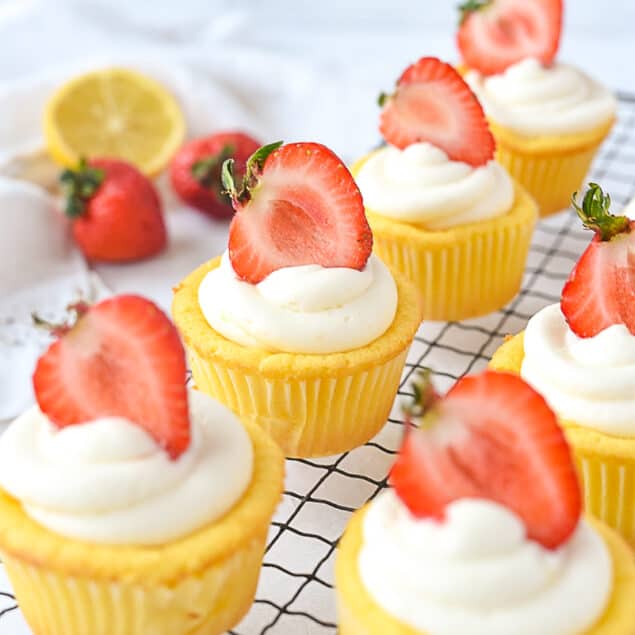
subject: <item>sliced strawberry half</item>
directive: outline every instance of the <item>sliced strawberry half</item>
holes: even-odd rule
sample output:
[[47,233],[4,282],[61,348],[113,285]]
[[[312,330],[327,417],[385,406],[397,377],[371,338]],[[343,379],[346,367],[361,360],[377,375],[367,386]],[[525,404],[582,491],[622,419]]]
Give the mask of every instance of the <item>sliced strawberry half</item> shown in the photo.
[[555,57],[559,47],[563,10],[563,0],[469,0],[460,6],[461,22],[457,37],[457,43],[466,66],[487,75],[502,73],[510,66],[528,57],[535,57],[545,64],[551,63]]
[[[437,398],[422,420],[420,429],[409,429],[390,475],[390,483],[414,516],[443,520],[446,506],[456,500],[467,498],[484,498],[501,504],[513,511],[524,521],[528,537],[551,549],[555,549],[569,538],[578,524],[581,513],[581,495],[569,447],[553,413],[543,398],[519,377],[511,374],[488,371],[479,375],[462,378],[443,399]],[[422,388],[419,394],[427,392]]]
[[573,204],[585,227],[594,231],[595,236],[572,271],[564,286],[561,298],[561,309],[572,331],[582,338],[592,337],[613,324],[624,324],[635,336],[635,222],[624,216],[615,216],[610,213],[610,196],[602,191],[599,185],[591,182],[580,207],[577,202],[577,193],[573,197]]
[[296,143],[285,145],[275,143],[261,148],[249,159],[245,176],[239,188],[234,182],[231,159],[223,165],[223,183],[230,195],[236,212],[231,222],[229,234],[229,255],[234,270],[240,279],[257,284],[274,271],[284,267],[313,264],[329,267],[343,267],[363,269],[372,251],[372,234],[366,218],[361,193],[346,166],[331,150],[318,143]]
[[153,303],[139,296],[124,295],[105,300],[93,306],[77,305],[78,319],[73,326],[58,327],[55,332],[59,337],[39,359],[32,379],[40,410],[59,428],[109,416],[125,417],[146,430],[174,460],[187,449],[190,439],[190,430],[187,393],[185,385],[186,366],[184,350],[176,329],[164,313]]
[[490,131],[482,108],[477,98],[463,79],[453,67],[433,57],[425,57],[407,68],[398,80],[395,92],[391,95],[381,94],[379,102],[383,108],[380,118],[380,131],[388,143],[401,149],[417,142],[428,142],[443,150],[450,159],[479,167],[494,158],[495,142]]

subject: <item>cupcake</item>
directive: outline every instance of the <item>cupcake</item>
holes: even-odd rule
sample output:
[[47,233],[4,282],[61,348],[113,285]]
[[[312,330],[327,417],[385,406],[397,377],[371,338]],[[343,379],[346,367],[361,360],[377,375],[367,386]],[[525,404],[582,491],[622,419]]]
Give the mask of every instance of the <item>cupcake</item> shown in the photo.
[[497,159],[537,200],[542,217],[568,208],[570,193],[580,187],[598,149],[610,131],[616,118],[616,100],[608,90],[576,67],[555,61],[560,41],[563,6],[562,0],[495,0],[484,3],[466,3],[462,9],[462,18],[457,40],[466,70],[466,79],[484,106],[497,144]]
[[287,456],[306,457],[333,454],[359,446],[376,434],[385,423],[395,397],[409,347],[422,319],[416,290],[403,276],[388,269],[378,257],[371,254],[373,238],[364,213],[362,198],[346,166],[327,147],[314,143],[277,144],[263,147],[249,159],[242,184],[234,184],[230,161],[224,165],[223,179],[237,212],[231,222],[227,253],[200,266],[176,287],[173,302],[173,318],[183,337],[197,387],[230,407],[241,419],[261,426],[277,441]]
[[391,487],[354,514],[340,542],[336,565],[339,635],[631,635],[635,630],[635,613],[631,605],[635,592],[635,565],[629,548],[619,535],[598,521],[581,517],[581,496],[569,448],[554,414],[542,397],[522,380],[514,375],[490,371],[460,380],[442,400],[427,386],[420,386],[412,418],[421,428],[408,429],[390,476]]
[[595,183],[591,185],[577,210],[584,225],[595,232],[595,237],[576,265],[562,291],[561,302],[544,308],[530,319],[524,332],[508,340],[494,355],[491,364],[494,368],[518,373],[544,395],[557,414],[573,449],[583,486],[587,510],[620,532],[631,544],[635,544],[635,222],[624,216],[612,216],[609,211],[610,199]]
[[283,460],[279,449],[259,428],[248,423],[243,427],[230,411],[202,393],[185,389],[185,354],[175,328],[154,304],[137,296],[118,296],[89,307],[78,304],[76,325],[55,328],[58,338],[38,361],[33,379],[38,404],[15,420],[0,439],[0,555],[23,613],[33,632],[51,635],[218,635],[237,624],[253,602],[270,521],[283,487]]
[[356,162],[352,170],[364,198],[367,214],[375,239],[375,251],[382,259],[414,282],[422,298],[425,320],[459,320],[493,312],[509,302],[519,290],[537,213],[536,204],[494,159],[495,144],[480,104],[458,73],[450,66],[435,58],[422,58],[404,71],[393,94],[379,98],[383,108],[379,127],[387,144]]

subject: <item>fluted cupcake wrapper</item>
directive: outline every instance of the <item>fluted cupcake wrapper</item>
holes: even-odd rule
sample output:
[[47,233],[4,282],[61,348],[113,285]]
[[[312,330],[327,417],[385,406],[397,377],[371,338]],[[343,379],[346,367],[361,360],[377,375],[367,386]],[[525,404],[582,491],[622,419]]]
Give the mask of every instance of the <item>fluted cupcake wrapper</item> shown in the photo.
[[191,575],[170,586],[91,579],[70,576],[45,566],[37,566],[4,554],[2,558],[24,617],[36,635],[219,635],[239,622],[249,609],[255,593],[265,546],[266,531],[251,540],[227,558],[195,576]]
[[533,227],[519,224],[505,227],[495,232],[475,232],[464,240],[446,244],[432,243],[424,247],[419,243],[410,243],[375,230],[375,250],[380,258],[404,273],[416,284],[422,296],[424,320],[460,320],[490,313],[500,308],[513,299],[520,289]]
[[496,158],[516,180],[520,182],[532,195],[538,204],[541,216],[544,217],[568,208],[570,204],[573,192],[579,191],[588,172],[594,157],[601,144],[601,140],[591,147],[565,154],[558,153],[537,155],[525,154],[514,148],[508,147],[501,143],[497,146]]
[[[363,523],[366,507],[353,514],[339,545],[335,569],[335,580],[339,635],[426,635],[425,633],[399,620],[383,608],[367,590],[361,578],[358,561],[363,539]],[[630,549],[620,536],[597,520],[589,519],[590,523],[603,539],[612,560],[614,576],[612,593],[604,613],[593,626],[579,635],[632,635],[635,631],[635,612],[633,608],[633,599],[635,592],[635,566]],[[448,605],[448,611],[454,610]]]
[[443,231],[428,231],[391,220],[369,211],[368,216],[374,235],[374,248],[379,257],[413,281],[422,297],[424,320],[460,320],[490,313],[507,304],[519,291],[537,214],[535,202],[518,186],[513,210],[504,216]]
[[611,456],[577,447],[573,439],[573,446],[576,464],[582,481],[585,508],[588,512],[619,532],[631,545],[635,548],[635,456],[631,461],[623,458],[617,459]]
[[257,426],[245,424],[254,448],[253,474],[250,485],[230,510],[217,520],[179,539],[160,545],[115,545],[87,542],[66,537],[51,531],[30,518],[19,501],[0,489],[0,554],[21,609],[35,635],[220,635],[238,623],[247,612],[254,598],[271,518],[283,492],[284,462],[280,448]]
[[219,266],[220,257],[202,265],[185,278],[176,288],[172,309],[175,323],[183,338],[196,386],[230,408],[242,419],[256,424],[269,433],[288,457],[316,457],[347,451],[364,443],[376,434],[386,422],[397,392],[407,353],[421,321],[421,308],[415,287],[402,275],[393,271],[398,300],[393,322],[382,335],[362,347],[342,352],[319,354],[288,353],[241,345],[224,337],[209,325],[202,314],[198,300],[198,288],[208,272]]
[[580,133],[561,135],[523,136],[490,120],[490,126],[497,145],[496,158],[518,182],[520,182],[535,199],[540,209],[540,215],[544,217],[569,207],[572,194],[580,189],[599,148],[612,129],[615,120],[611,118],[593,129]]
[[226,405],[241,418],[256,423],[267,431],[289,457],[322,456],[342,452],[363,444],[375,435],[385,424],[396,395],[405,361],[407,348],[392,359],[371,368],[331,377],[285,378],[248,374],[244,370],[233,368],[221,361],[201,358],[193,349],[188,349],[193,378],[197,387]]

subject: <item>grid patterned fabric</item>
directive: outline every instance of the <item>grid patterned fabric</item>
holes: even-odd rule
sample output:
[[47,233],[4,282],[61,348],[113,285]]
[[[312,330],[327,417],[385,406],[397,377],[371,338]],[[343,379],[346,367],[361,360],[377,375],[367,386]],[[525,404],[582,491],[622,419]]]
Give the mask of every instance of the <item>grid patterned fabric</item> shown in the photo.
[[[570,210],[540,222],[535,233],[521,292],[507,307],[485,317],[457,323],[426,323],[422,325],[410,350],[397,401],[386,426],[371,442],[348,453],[324,459],[287,461],[286,491],[271,528],[256,601],[247,617],[229,635],[332,635],[336,633],[333,571],[336,546],[352,512],[374,497],[386,484],[386,476],[402,437],[401,400],[410,398],[410,378],[421,366],[432,369],[437,387],[444,392],[462,375],[483,369],[505,335],[521,331],[530,317],[544,306],[558,301],[563,283],[590,238]],[[620,95],[619,121],[595,163],[590,180],[598,181],[611,195],[617,211],[635,196],[635,96]],[[2,627],[16,617],[19,610],[0,581],[0,635],[10,635],[15,631]]]

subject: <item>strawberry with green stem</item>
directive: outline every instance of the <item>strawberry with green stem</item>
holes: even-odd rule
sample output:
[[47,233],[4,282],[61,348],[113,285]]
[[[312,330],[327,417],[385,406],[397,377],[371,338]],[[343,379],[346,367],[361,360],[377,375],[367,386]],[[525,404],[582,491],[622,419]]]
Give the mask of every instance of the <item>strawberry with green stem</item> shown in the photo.
[[444,521],[446,507],[454,501],[469,498],[485,499],[507,507],[524,521],[528,537],[553,550],[568,540],[577,527],[581,513],[581,494],[570,450],[556,417],[542,396],[516,375],[487,371],[479,375],[464,377],[443,397],[435,394],[428,373],[415,383],[415,400],[407,413],[406,430],[403,443],[389,477],[390,482],[399,497],[415,517]]
[[183,202],[213,218],[220,219],[229,219],[233,214],[231,201],[223,189],[221,182],[221,171],[223,163],[229,159],[233,159],[235,171],[239,179],[244,173],[247,160],[259,147],[260,143],[247,134],[238,131],[217,132],[208,136],[194,139],[185,144],[173,158],[170,168],[170,177],[173,188]]
[[593,337],[611,325],[622,324],[635,336],[635,222],[625,216],[616,216],[610,213],[611,200],[609,195],[604,193],[599,185],[591,182],[579,205],[577,193],[573,197],[573,205],[584,226],[596,234],[572,271],[563,289],[561,297],[561,309],[571,330],[581,338]]
[[190,441],[190,428],[187,393],[185,352],[177,331],[165,314],[152,302],[139,296],[123,295],[110,298],[92,306],[82,302],[70,307],[76,316],[75,322],[58,325],[49,325],[56,339],[38,361],[33,377],[34,389],[39,408],[57,428],[72,426],[104,417],[123,417],[143,428],[175,460],[188,448]]
[[230,226],[228,246],[232,267],[240,279],[255,284],[261,281],[271,273],[281,268],[312,264],[330,267],[364,268],[372,251],[372,234],[366,218],[361,194],[347,167],[331,150],[318,143],[294,143],[285,145],[277,142],[262,147],[249,158],[243,178],[235,173],[235,163],[231,160],[224,162],[222,173],[223,184],[231,199],[235,212]]
[[66,213],[72,222],[72,230],[75,241],[88,260],[102,262],[126,262],[144,259],[159,254],[167,245],[167,232],[163,217],[161,202],[152,182],[133,166],[121,160],[99,158],[88,161],[82,159],[76,170],[67,169],[61,174],[60,181],[66,200]]

